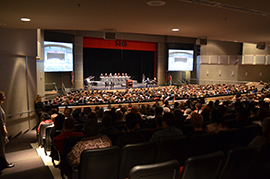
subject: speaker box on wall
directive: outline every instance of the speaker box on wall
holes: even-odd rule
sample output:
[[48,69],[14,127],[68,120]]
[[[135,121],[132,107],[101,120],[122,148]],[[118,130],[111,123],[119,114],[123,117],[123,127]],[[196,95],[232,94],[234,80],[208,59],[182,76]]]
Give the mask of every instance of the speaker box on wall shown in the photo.
[[196,41],[196,45],[207,45],[207,38],[206,37],[204,38],[197,38]]
[[116,33],[114,32],[104,32],[104,39],[107,40],[115,40],[116,38]]
[[265,48],[265,43],[263,42],[259,42],[256,46],[257,49],[264,50]]

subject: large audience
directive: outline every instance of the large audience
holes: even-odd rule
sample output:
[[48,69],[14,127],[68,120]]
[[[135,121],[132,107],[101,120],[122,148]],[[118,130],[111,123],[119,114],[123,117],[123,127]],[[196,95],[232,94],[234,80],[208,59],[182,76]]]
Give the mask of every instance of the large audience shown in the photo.
[[192,85],[184,85],[172,87],[171,86],[151,88],[146,88],[134,89],[132,88],[124,90],[94,90],[88,91],[82,90],[78,90],[70,92],[62,96],[59,96],[55,98],[44,101],[46,105],[65,105],[88,104],[92,104],[115,103],[127,103],[149,101],[153,101],[157,100],[162,101],[176,99],[176,100],[183,99],[206,97],[220,96],[225,95],[230,95],[246,93],[250,91],[254,91],[257,89],[253,86],[249,87],[244,84],[226,84],[204,85]]
[[[270,141],[270,121],[270,106],[270,91],[267,84],[262,89],[258,90],[255,86],[247,86],[243,84],[236,84],[232,85],[224,84],[219,84],[215,85],[186,85],[175,87],[163,87],[139,89],[128,89],[124,91],[74,91],[60,97],[54,99],[48,103],[55,105],[96,104],[94,109],[86,106],[74,108],[74,109],[66,107],[63,115],[58,113],[70,121],[71,119],[75,123],[68,127],[69,134],[66,132],[67,126],[62,132],[64,137],[59,137],[54,140],[56,149],[62,151],[63,147],[64,139],[69,136],[85,134],[85,136],[80,143],[77,143],[67,156],[67,160],[71,166],[76,167],[79,165],[79,157],[82,151],[88,149],[107,147],[113,145],[117,145],[121,148],[127,144],[138,143],[148,141],[153,141],[157,142],[163,138],[174,137],[185,135],[189,137],[206,133],[218,133],[224,130],[228,130],[235,127],[239,128],[253,124],[263,127],[262,137],[256,137],[249,145],[262,144]],[[151,129],[151,135],[149,136],[137,133],[142,129]],[[150,103],[137,105],[131,102],[141,102],[144,101],[155,101],[151,105]],[[59,117],[54,115],[52,119],[52,124],[57,123],[59,127]],[[105,109],[97,104],[116,103],[114,106],[109,105]],[[115,139],[110,137],[113,134],[119,132],[124,134]],[[188,125],[192,125],[194,129],[186,131],[184,127]],[[223,96],[222,99],[210,98],[205,97]],[[49,115],[55,114],[51,111],[43,111]],[[70,132],[75,129],[80,134]],[[42,117],[48,115],[42,114],[40,119],[43,121]],[[90,128],[95,133],[89,133]],[[187,99],[177,101],[177,99]],[[61,120],[63,124],[65,120]]]

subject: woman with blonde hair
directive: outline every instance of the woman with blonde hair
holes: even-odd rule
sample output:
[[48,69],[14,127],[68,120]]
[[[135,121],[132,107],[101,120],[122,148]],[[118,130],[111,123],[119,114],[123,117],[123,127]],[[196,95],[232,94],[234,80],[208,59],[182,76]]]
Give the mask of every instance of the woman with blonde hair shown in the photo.
[[41,96],[39,95],[38,94],[34,104],[36,113],[38,117],[37,121],[38,119],[37,123],[38,125],[41,121],[41,116],[44,111],[45,113],[45,106],[41,99]]

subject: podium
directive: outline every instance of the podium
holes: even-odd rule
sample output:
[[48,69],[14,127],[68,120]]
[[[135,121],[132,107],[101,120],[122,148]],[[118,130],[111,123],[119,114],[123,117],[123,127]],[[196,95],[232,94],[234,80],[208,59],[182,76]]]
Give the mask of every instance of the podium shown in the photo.
[[129,79],[126,79],[126,88],[132,88],[133,86],[133,80]]

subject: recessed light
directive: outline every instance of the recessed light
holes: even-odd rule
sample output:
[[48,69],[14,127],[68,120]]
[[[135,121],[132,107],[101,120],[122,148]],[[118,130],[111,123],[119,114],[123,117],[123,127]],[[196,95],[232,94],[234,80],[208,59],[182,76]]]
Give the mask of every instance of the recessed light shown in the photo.
[[148,0],[147,5],[152,6],[162,6],[166,4],[166,2],[161,0],[151,0],[153,1],[149,1]]
[[25,22],[29,22],[30,20],[30,18],[23,17],[22,19],[21,17],[21,21]]
[[174,32],[178,32],[180,30],[176,28],[175,28],[171,30]]

